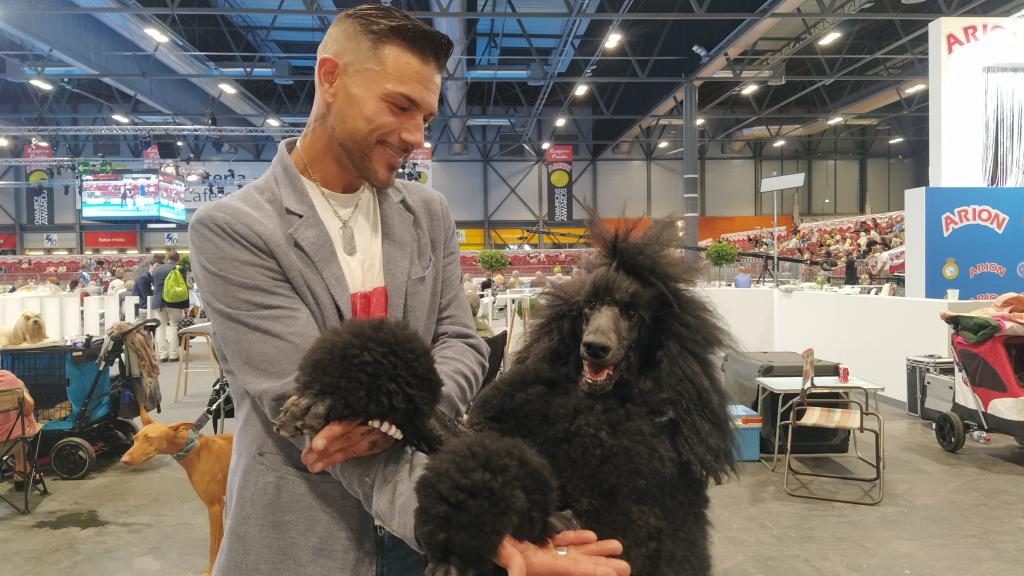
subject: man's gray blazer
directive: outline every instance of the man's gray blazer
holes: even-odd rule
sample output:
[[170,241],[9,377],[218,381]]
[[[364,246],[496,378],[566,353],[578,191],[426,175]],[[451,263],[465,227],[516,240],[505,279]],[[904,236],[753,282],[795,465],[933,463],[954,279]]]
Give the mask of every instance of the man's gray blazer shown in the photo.
[[[351,312],[350,297],[335,249],[298,173],[288,156],[296,140],[282,141],[268,173],[239,191],[198,211],[190,223],[193,271],[214,329],[214,340],[235,401],[236,425],[227,491],[225,532],[214,572],[218,575],[264,574],[370,576],[375,571],[375,519],[414,547],[415,483],[427,458],[399,445],[382,454],[343,463],[322,474],[310,474],[298,459],[308,439],[293,441],[275,435],[271,423],[290,394],[300,358],[322,332],[341,323]],[[477,335],[461,285],[462,276],[454,223],[445,200],[438,192],[416,183],[400,181],[378,194],[389,318],[403,320],[431,346],[445,388],[441,407],[451,415],[461,414],[479,387],[487,363],[487,347]]]

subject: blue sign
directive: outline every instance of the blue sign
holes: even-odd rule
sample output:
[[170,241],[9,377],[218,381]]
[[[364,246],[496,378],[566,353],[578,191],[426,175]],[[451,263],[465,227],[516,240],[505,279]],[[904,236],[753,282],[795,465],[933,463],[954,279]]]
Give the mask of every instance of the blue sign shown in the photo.
[[1024,292],[1024,188],[927,188],[925,192],[926,235],[925,240],[925,296],[929,298],[944,298],[948,289],[958,289],[960,300],[990,300],[1008,292]]

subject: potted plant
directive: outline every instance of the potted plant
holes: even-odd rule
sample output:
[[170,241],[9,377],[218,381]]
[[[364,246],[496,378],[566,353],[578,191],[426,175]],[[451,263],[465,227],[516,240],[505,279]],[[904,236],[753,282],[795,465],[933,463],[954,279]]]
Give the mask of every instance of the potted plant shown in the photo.
[[716,268],[719,286],[722,282],[722,266],[733,264],[738,260],[738,249],[732,244],[725,242],[718,242],[707,249],[705,253],[705,257],[710,264]]
[[509,267],[510,263],[508,259],[502,251],[490,249],[492,250],[481,250],[477,259],[478,266],[485,271],[494,274],[499,274]]

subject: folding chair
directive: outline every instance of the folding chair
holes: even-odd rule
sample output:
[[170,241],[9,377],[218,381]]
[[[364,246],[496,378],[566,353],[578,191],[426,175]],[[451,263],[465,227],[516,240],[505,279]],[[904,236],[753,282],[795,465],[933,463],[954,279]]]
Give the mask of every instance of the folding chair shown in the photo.
[[[178,400],[182,382],[182,376],[184,376],[184,396],[188,395],[189,372],[207,372],[214,371],[219,372],[220,368],[213,347],[211,322],[199,323],[179,330],[178,334],[181,338],[181,351],[176,382],[175,403]],[[210,365],[197,368],[191,366],[191,356],[192,342],[193,338],[205,338],[210,358]]]
[[[28,422],[24,415],[25,403],[24,389],[0,390],[0,416],[13,413],[15,417],[10,426],[5,426],[0,432],[0,462],[4,462],[18,450],[23,450],[27,471],[18,471],[15,466],[14,479],[25,481],[24,501],[21,507],[1,493],[0,498],[22,514],[29,514],[29,501],[33,490],[38,491],[40,495],[48,494],[46,484],[38,470],[37,460],[38,442],[36,444],[36,451],[32,451],[32,440],[42,427],[39,423],[33,430],[28,429]],[[32,481],[38,477],[41,482],[38,486]]]
[[[788,426],[784,488],[788,494],[797,497],[865,505],[875,505],[882,501],[883,495],[884,448],[883,435],[883,419],[878,413],[869,411],[869,392],[864,388],[853,386],[831,387],[815,386],[812,380],[805,382],[798,397],[794,402],[791,414],[792,419],[779,425]],[[818,472],[798,471],[792,465],[792,446],[793,430],[798,427],[825,428],[851,431],[854,436],[854,451],[859,460],[871,466],[874,471],[872,476],[858,476]],[[790,486],[790,475],[797,476],[807,476],[872,483],[877,483],[877,496],[866,501],[824,496],[794,491]],[[873,459],[864,458],[857,447],[855,435],[866,432],[874,436],[875,453]],[[844,394],[845,398],[814,399],[814,394],[839,392]],[[874,417],[877,421],[877,429],[865,426],[865,416]],[[864,394],[864,403],[852,397],[859,392]],[[828,407],[824,405],[846,404],[849,408]],[[869,486],[865,493],[870,496],[874,486]]]

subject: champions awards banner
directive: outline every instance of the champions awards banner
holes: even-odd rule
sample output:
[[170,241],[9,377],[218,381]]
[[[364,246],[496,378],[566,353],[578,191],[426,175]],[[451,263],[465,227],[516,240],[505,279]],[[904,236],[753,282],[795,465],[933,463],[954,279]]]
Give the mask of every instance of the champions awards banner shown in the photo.
[[573,220],[572,169],[573,150],[571,145],[550,146],[546,153],[547,169],[547,196],[548,200],[547,213],[547,221],[552,222],[569,222]]
[[991,300],[1007,292],[1024,292],[1024,188],[926,188],[924,197],[925,205],[925,298],[945,298],[948,289],[958,289],[960,300]]
[[415,181],[430,187],[432,186],[432,153],[431,149],[421,148],[410,153],[404,166],[404,170],[400,170],[399,177],[403,177],[409,181]]
[[26,191],[26,204],[28,215],[28,224],[32,226],[49,226],[54,224],[53,210],[54,202],[53,189],[49,187],[42,187],[40,188],[31,188]]

